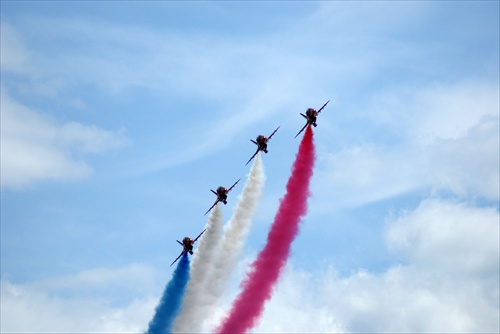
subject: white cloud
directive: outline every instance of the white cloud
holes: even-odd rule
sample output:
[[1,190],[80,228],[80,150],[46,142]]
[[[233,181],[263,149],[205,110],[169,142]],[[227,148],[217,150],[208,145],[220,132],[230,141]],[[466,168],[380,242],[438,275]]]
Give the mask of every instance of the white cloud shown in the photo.
[[[306,272],[289,267],[285,271],[254,332],[305,333],[338,332],[371,333],[399,332],[497,333],[499,329],[499,224],[499,214],[496,208],[480,208],[461,203],[430,199],[422,202],[416,209],[388,219],[385,234],[388,247],[405,258],[405,264],[394,265],[379,274],[361,270],[342,278],[332,266],[316,272]],[[90,270],[67,277],[29,284],[18,284],[2,281],[2,332],[137,332],[145,330],[166,280],[164,276],[144,265],[131,265],[123,268]],[[205,330],[210,331],[230,305],[230,299],[236,291],[229,291],[209,322],[205,323]],[[106,294],[106,288],[119,287],[116,294]],[[130,296],[116,306],[120,295]],[[142,282],[144,287],[136,287]],[[92,290],[100,293],[87,293]]]
[[139,264],[131,264],[124,267],[116,268],[94,268],[71,275],[49,279],[29,284],[15,284],[8,281],[2,280],[1,285],[1,332],[16,333],[97,333],[101,332],[116,333],[138,333],[144,331],[157,303],[164,284],[162,274],[150,266]]
[[463,135],[456,139],[438,139],[422,153],[422,165],[426,165],[422,172],[421,179],[426,180],[429,185],[436,189],[448,189],[461,196],[481,196],[491,200],[498,200],[500,196],[500,146],[499,117],[484,117],[478,124],[473,126]]
[[389,223],[387,234],[388,243],[392,250],[409,258],[411,262],[416,262],[421,265],[432,268],[452,274],[456,271],[463,273],[496,274],[487,270],[495,270],[495,259],[499,259],[499,215],[496,208],[481,208],[471,207],[463,203],[445,202],[436,199],[423,201],[417,209],[412,212],[406,213],[394,221]]
[[[351,141],[334,153],[329,145],[324,160],[318,163],[313,206],[324,199],[330,212],[333,205],[358,205],[424,187],[440,190],[445,189],[462,196],[473,195],[495,200],[499,198],[498,85],[470,82],[419,89],[414,81],[430,79],[446,83],[463,74],[457,73],[436,79],[434,69],[450,52],[434,51],[436,45],[411,44],[394,37],[427,23],[429,3],[395,4],[406,11],[402,16],[373,15],[373,9],[383,14],[395,7],[364,7],[322,3],[320,12],[272,35],[259,36],[253,40],[230,40],[216,36],[160,33],[131,26],[119,27],[94,21],[34,19],[29,27],[55,45],[67,45],[67,41],[77,41],[78,50],[64,48],[61,54],[38,49],[26,50],[22,39],[38,35],[21,35],[2,23],[2,69],[25,75],[30,63],[38,72],[36,78],[31,75],[23,84],[30,86],[26,91],[57,96],[70,85],[89,84],[113,93],[137,87],[188,98],[224,101],[209,111],[215,120],[212,124],[185,124],[189,137],[194,131],[193,142],[181,140],[182,149],[172,155],[160,144],[162,155],[175,163],[188,161],[226,144],[245,127],[284,111],[296,110],[297,101],[309,99],[311,95],[336,92],[339,110],[347,104],[358,110],[360,125],[343,129],[363,139]],[[288,268],[256,332],[498,332],[498,245],[492,237],[498,236],[498,213],[495,209],[474,208],[467,205],[432,200],[424,201],[417,209],[387,222],[387,242],[391,249],[404,255],[407,263],[378,274],[361,271],[342,278],[332,268],[321,272],[307,273]],[[2,283],[2,332],[140,332],[147,325],[161,292],[153,297],[140,284],[150,285],[151,272],[127,268],[117,271],[100,268],[61,278],[29,284]],[[84,157],[123,145],[123,134],[77,123],[62,123],[13,101],[2,91],[2,186],[21,187],[43,180],[64,180],[85,177],[92,171]],[[410,88],[394,89],[409,83],[392,77],[380,84],[394,83],[385,92],[375,91],[368,81],[394,74],[384,66],[416,74],[427,70],[433,74],[410,76]],[[170,164],[153,151],[145,168],[161,168]],[[374,124],[397,138],[389,143],[384,133],[366,138]],[[116,306],[108,290],[120,291],[129,296],[124,303]],[[368,96],[378,96],[368,105],[360,105]],[[353,114],[339,112],[338,116],[353,119]],[[235,100],[243,101],[241,107],[229,102]],[[343,85],[352,96],[341,94]]]
[[[70,45],[75,47],[64,48],[65,52],[55,53],[33,45],[32,53],[37,69],[42,73],[37,80],[27,80],[28,85],[36,84],[32,91],[51,86],[53,91],[68,89],[76,84],[88,84],[108,93],[123,93],[139,87],[151,92],[179,98],[216,101],[215,107],[197,114],[213,114],[213,120],[203,117],[193,127],[189,118],[184,125],[187,129],[178,136],[185,148],[179,152],[167,152],[168,159],[158,159],[157,149],[140,161],[135,171],[160,169],[188,162],[224,148],[236,134],[251,125],[278,116],[289,117],[291,110],[296,110],[298,103],[317,95],[319,100],[336,92],[340,99],[347,99],[340,93],[347,80],[350,87],[359,87],[375,76],[384,74],[388,65],[408,66],[408,55],[418,59],[424,67],[429,64],[425,59],[427,46],[412,44],[388,33],[401,28],[412,29],[423,25],[430,14],[429,4],[392,4],[381,7],[337,4],[319,4],[315,12],[281,26],[276,31],[242,40],[237,36],[195,31],[179,32],[163,27],[156,29],[145,28],[138,25],[117,26],[103,20],[68,19],[35,17],[30,22],[50,44],[59,47]],[[373,15],[373,10],[382,13],[396,5],[399,15],[389,17]],[[400,108],[392,115],[398,122],[397,127],[401,128],[401,112],[409,105],[408,101],[400,101],[404,108]],[[165,110],[160,117],[175,117],[175,111]],[[465,86],[461,91],[451,92],[449,98],[468,91]],[[408,187],[396,185],[391,193]],[[26,38],[33,38],[32,34],[25,32]],[[378,109],[374,117],[382,117]],[[455,124],[460,124],[461,118],[456,118]],[[422,96],[425,101],[433,96]]]
[[77,293],[81,295],[95,293],[97,290],[101,296],[105,295],[109,296],[117,291],[126,289],[135,294],[146,293],[154,290],[158,273],[152,268],[146,265],[133,263],[121,268],[92,268],[72,275],[44,280],[36,283],[36,287],[44,291],[54,291],[58,293],[62,292],[74,294]]
[[[266,305],[264,313],[254,333],[487,333],[496,333],[500,330],[499,301],[500,296],[499,285],[499,214],[496,208],[481,208],[462,203],[430,199],[423,201],[415,210],[404,212],[387,220],[385,234],[387,246],[405,260],[405,264],[394,264],[383,272],[374,273],[361,269],[354,273],[343,277],[334,269],[334,264],[316,272],[305,272],[288,265],[271,299]],[[231,300],[227,297],[205,329],[209,330],[215,326],[230,306]]]
[[29,109],[13,100],[2,89],[1,98],[1,151],[2,187],[15,188],[23,188],[44,180],[68,180],[77,179],[88,176],[91,172],[91,167],[84,161],[84,156],[91,153],[100,153],[107,150],[123,146],[127,141],[122,131],[113,132],[74,122],[61,123],[51,117]]
[[290,77],[288,62],[296,57],[285,56],[274,47],[274,41],[242,42],[237,39],[230,40],[205,33],[177,33],[160,29],[145,29],[136,25],[116,26],[100,20],[42,18],[38,17],[31,20],[31,25],[43,32],[43,37],[55,47],[68,44],[75,40],[81,41],[75,48],[65,49],[65,53],[56,53],[40,48],[35,48],[29,51],[36,56],[34,62],[45,80],[63,79],[66,84],[70,85],[76,82],[96,85],[108,92],[115,93],[122,93],[131,87],[141,87],[153,91],[187,97],[232,100],[235,96],[248,95],[249,90],[257,94],[262,85],[272,84],[275,89],[280,87],[275,82],[284,83],[283,76]]
[[377,274],[361,270],[347,277],[340,277],[331,267],[319,273],[306,273],[288,268],[273,297],[267,306],[260,325],[254,332],[358,332],[373,333],[401,332],[414,333],[420,332],[445,333],[497,333],[499,329],[499,239],[499,214],[496,208],[476,208],[463,203],[456,203],[437,200],[425,200],[412,212],[407,212],[387,222],[387,245],[396,252],[403,252],[408,258],[407,265],[394,265],[384,272]]
[[[313,180],[313,191],[318,198],[327,198],[337,206],[354,206],[401,194],[421,186],[415,156],[405,160],[407,152],[402,152],[400,147],[389,148],[374,144],[359,144],[343,148],[336,153],[328,155],[319,162],[319,176]],[[326,193],[326,197],[317,195],[319,193]],[[331,203],[326,206],[331,209]]]
[[448,85],[441,85],[427,88],[416,94],[414,99],[415,105],[408,108],[412,111],[408,120],[411,124],[405,124],[410,136],[424,145],[432,144],[437,139],[443,139],[454,140],[466,137],[471,129],[483,123],[485,119],[498,118],[500,109],[499,90],[498,84],[493,83],[469,81]]
[[425,90],[415,96],[415,107],[411,107],[410,117],[401,125],[407,133],[407,139],[417,150],[411,151],[403,158],[415,163],[416,167],[420,169],[420,179],[432,188],[449,190],[456,194],[463,196],[471,195],[484,197],[493,201],[500,197],[500,144],[499,140],[500,132],[500,122],[499,117],[500,105],[499,85],[470,81]]
[[[318,169],[320,184],[314,185],[318,192],[325,193],[322,197],[332,199],[339,206],[355,206],[390,197],[414,190],[427,189],[434,191],[446,190],[461,196],[479,196],[493,201],[500,197],[500,157],[499,100],[498,85],[492,84],[470,82],[445,86],[431,90],[416,91],[411,95],[395,93],[389,97],[379,97],[373,108],[368,111],[370,122],[364,126],[385,124],[381,131],[387,131],[379,137],[376,133],[355,143],[346,145],[334,153],[329,153],[327,148],[318,164]],[[394,140],[386,140],[387,136],[393,136]]]
[[6,333],[100,333],[104,332],[113,333],[137,333],[142,332],[146,329],[148,317],[153,313],[157,298],[152,296],[134,299],[125,306],[113,306],[111,301],[104,298],[91,299],[79,297],[63,297],[51,295],[45,291],[27,285],[13,284],[2,280],[1,287],[2,292],[1,297],[1,332]]
[[[266,38],[244,43],[237,39],[230,40],[203,33],[173,33],[169,31],[144,29],[137,26],[118,27],[99,20],[33,18],[31,22],[51,45],[72,45],[75,39],[80,41],[76,48],[64,48],[65,52],[58,53],[38,47],[28,39],[33,37],[29,32],[24,32],[29,48],[23,52],[31,56],[39,73],[35,76],[27,74],[25,79],[14,86],[11,81],[7,88],[19,89],[27,94],[40,94],[78,107],[92,102],[81,98],[79,92],[72,92],[77,85],[89,85],[115,98],[133,89],[141,88],[153,94],[160,92],[162,96],[173,96],[172,100],[181,99],[196,101],[202,99],[211,100],[209,110],[204,103],[203,110],[190,110],[182,128],[169,126],[179,111],[162,107],[158,117],[168,128],[157,141],[178,140],[183,143],[183,150],[177,150],[178,146],[149,144],[140,154],[133,172],[137,173],[153,171],[186,163],[225,148],[232,143],[231,139],[248,127],[277,115],[287,113],[294,107],[294,103],[313,89],[305,88],[305,76],[311,77],[307,58],[279,48],[276,40]],[[83,162],[78,166],[80,175],[88,174],[88,167]],[[23,26],[17,26],[19,32],[12,30],[18,35],[22,35]]]

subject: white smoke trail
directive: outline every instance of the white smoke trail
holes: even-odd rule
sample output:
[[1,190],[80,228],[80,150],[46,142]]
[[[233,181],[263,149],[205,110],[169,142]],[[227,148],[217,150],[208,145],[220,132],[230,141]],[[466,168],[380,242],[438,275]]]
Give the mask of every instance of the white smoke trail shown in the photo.
[[239,197],[237,205],[232,216],[225,229],[224,235],[220,241],[217,248],[215,257],[210,265],[210,269],[204,285],[200,289],[202,293],[197,301],[193,301],[197,304],[189,305],[197,310],[191,310],[189,318],[182,313],[176,320],[173,329],[173,333],[198,333],[202,331],[202,326],[205,319],[211,312],[217,301],[224,292],[226,284],[229,280],[230,276],[236,265],[238,257],[242,249],[251,224],[251,219],[257,207],[258,202],[261,196],[265,180],[260,152],[256,157],[251,169],[242,193]]
[[187,285],[185,294],[183,298],[180,312],[175,320],[172,331],[176,331],[177,324],[188,323],[197,318],[197,305],[203,298],[203,293],[204,285],[211,267],[217,248],[221,238],[222,226],[222,211],[219,202],[211,212],[207,223],[206,230],[200,239],[198,247],[193,256],[190,269],[190,279]]

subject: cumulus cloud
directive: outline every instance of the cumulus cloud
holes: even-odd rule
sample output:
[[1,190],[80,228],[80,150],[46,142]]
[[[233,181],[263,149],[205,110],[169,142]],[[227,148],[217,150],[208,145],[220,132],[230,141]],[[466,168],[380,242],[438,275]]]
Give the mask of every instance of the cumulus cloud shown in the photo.
[[138,333],[145,330],[147,319],[153,311],[157,300],[157,296],[149,296],[135,299],[124,305],[114,306],[111,300],[104,298],[86,298],[79,296],[66,297],[50,294],[45,291],[30,285],[15,284],[5,281],[1,281],[1,315],[2,319],[0,330],[4,333],[100,333],[104,332],[115,333]]
[[[375,273],[360,268],[354,273],[343,276],[336,270],[334,264],[315,272],[308,272],[288,266],[272,298],[268,303],[260,323],[255,329],[255,333],[481,333],[497,333],[500,328],[499,304],[500,294],[498,283],[500,279],[499,265],[500,255],[498,236],[500,232],[498,208],[477,207],[467,203],[434,199],[423,200],[414,210],[400,212],[387,218],[384,234],[386,245],[401,262],[392,265],[384,271]],[[224,311],[230,303],[232,296],[226,296],[224,302],[204,330],[209,331],[224,315]]]
[[127,141],[123,131],[110,131],[101,129],[95,126],[72,122],[61,123],[51,116],[32,110],[10,98],[11,97],[2,89],[1,98],[1,151],[2,187],[13,188],[23,188],[44,180],[69,180],[82,178],[90,175],[92,169],[85,160],[85,155],[100,153],[112,149],[124,146]]
[[147,265],[134,263],[123,267],[113,268],[93,268],[70,275],[24,284],[13,283],[6,280],[1,280],[1,333],[100,333],[104,332],[115,333],[136,333],[143,332],[157,302],[157,295],[161,293],[163,277],[160,272]]
[[403,212],[400,217],[388,218],[385,235],[388,247],[401,255],[405,263],[392,266],[382,273],[372,273],[362,270],[343,278],[331,267],[319,273],[307,273],[289,267],[266,310],[257,332],[347,332],[364,333],[403,332],[464,333],[468,332],[495,333],[499,331],[499,244],[499,214],[496,208],[480,208],[461,203],[431,199],[422,202],[413,212]]
[[389,223],[387,230],[386,237],[391,250],[405,256],[411,261],[427,267],[437,267],[437,270],[453,273],[454,272],[480,274],[495,274],[495,269],[498,269],[499,245],[499,215],[496,208],[485,208],[471,207],[464,203],[447,202],[436,199],[430,199],[422,202],[417,209],[412,212],[405,213],[394,221]]
[[492,297],[477,292],[478,283],[472,280],[458,280],[451,276],[441,277],[440,273],[424,272],[412,266],[392,267],[381,275],[361,271],[346,278],[340,277],[332,268],[321,273],[288,272],[267,307],[261,322],[254,332],[323,333],[349,332],[354,333],[463,333],[471,332],[494,333],[498,332],[498,308]]
[[[498,241],[499,229],[499,213],[496,207],[478,207],[462,202],[428,199],[423,201],[414,209],[388,218],[384,234],[387,246],[401,261],[378,274],[361,269],[347,276],[341,276],[332,265],[317,272],[307,272],[288,266],[272,298],[267,305],[263,316],[255,332],[318,333],[322,332],[371,333],[391,332],[464,333],[470,332],[495,333],[499,332],[499,268],[500,254]],[[138,332],[143,331],[154,308],[163,279],[154,270],[142,265],[132,265],[124,268],[112,269],[101,268],[54,280],[22,285],[2,280],[2,332]],[[211,320],[205,324],[205,331],[210,331],[230,304],[234,291],[226,295]],[[104,293],[100,298],[88,298],[89,294],[75,293],[79,291],[103,291],[111,286],[118,286],[120,291],[112,295]],[[134,296],[117,304],[120,293]],[[145,288],[138,290],[135,286],[141,279]]]

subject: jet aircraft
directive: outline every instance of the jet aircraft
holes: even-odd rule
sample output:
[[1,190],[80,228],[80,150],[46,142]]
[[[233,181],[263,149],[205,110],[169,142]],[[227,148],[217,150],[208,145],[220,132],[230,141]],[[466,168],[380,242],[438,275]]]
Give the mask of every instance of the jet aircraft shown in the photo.
[[307,121],[303,128],[300,130],[294,138],[296,138],[307,126],[311,124],[315,127],[317,126],[316,120],[318,115],[329,102],[331,100],[328,100],[320,109],[316,111],[314,108],[308,108],[305,115],[301,113],[300,113]]
[[259,151],[263,151],[267,154],[268,152],[267,147],[267,143],[280,127],[279,125],[268,138],[262,135],[257,136],[256,141],[252,140],[250,141],[257,145],[257,149],[253,156],[249,159],[245,165],[245,166],[256,156]]
[[194,239],[187,237],[183,238],[182,242],[178,241],[180,240],[176,240],[182,247],[183,245],[183,249],[180,255],[174,260],[170,266],[171,266],[183,255],[187,252],[192,255],[193,253],[193,247],[194,243],[201,237],[201,235],[207,230],[205,229]]
[[205,215],[213,209],[217,203],[221,202],[221,201],[225,204],[227,204],[227,195],[241,179],[239,179],[228,189],[222,186],[218,187],[216,191],[210,189],[217,197],[216,201],[214,203],[207,211],[204,215]]

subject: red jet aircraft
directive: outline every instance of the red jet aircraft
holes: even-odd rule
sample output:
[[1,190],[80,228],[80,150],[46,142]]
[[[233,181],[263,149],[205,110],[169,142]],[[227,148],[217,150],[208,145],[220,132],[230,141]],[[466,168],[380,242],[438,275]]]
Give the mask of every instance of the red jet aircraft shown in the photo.
[[329,100],[317,111],[313,108],[308,108],[306,111],[306,115],[300,113],[307,121],[303,128],[300,130],[294,138],[296,138],[307,126],[311,124],[315,127],[317,126],[316,121],[318,115],[329,102],[331,100]]
[[267,154],[268,152],[267,147],[267,143],[280,127],[280,126],[274,130],[272,134],[268,137],[266,137],[262,135],[257,136],[256,141],[255,141],[251,139],[252,142],[258,146],[256,151],[253,155],[248,161],[245,165],[245,166],[256,156],[259,151],[263,151]]
[[201,236],[206,230],[205,228],[194,240],[192,238],[186,237],[180,242],[179,240],[175,240],[182,246],[183,246],[183,250],[179,256],[174,260],[170,266],[171,266],[183,255],[187,252],[192,255],[193,253],[193,246],[194,244]]
[[239,179],[228,189],[222,186],[218,187],[216,191],[210,189],[217,197],[216,201],[214,203],[207,211],[204,215],[205,215],[213,209],[217,203],[221,202],[221,201],[225,204],[227,204],[227,195],[241,179]]

